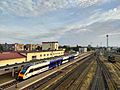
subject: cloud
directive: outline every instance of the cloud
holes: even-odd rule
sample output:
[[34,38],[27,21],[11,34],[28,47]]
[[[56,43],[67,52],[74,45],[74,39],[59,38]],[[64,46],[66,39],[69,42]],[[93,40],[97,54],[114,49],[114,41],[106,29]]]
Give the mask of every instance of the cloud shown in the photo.
[[[100,41],[104,41],[103,35],[109,34],[115,36],[119,36],[120,29],[120,8],[117,4],[111,3],[112,1],[116,2],[120,2],[119,1],[109,0],[0,0],[0,40],[9,42],[11,41],[15,42],[30,43],[38,43],[42,41],[60,40],[61,41],[65,43],[67,42],[70,43],[82,43],[87,44],[91,41],[99,42]],[[108,4],[109,2],[109,6],[107,6]]]
[[103,1],[107,1],[105,0],[100,1],[102,0],[1,0],[0,3],[0,5],[1,11],[6,13],[15,15],[20,16],[36,16],[42,14],[46,12],[55,10],[59,9],[63,9],[77,7],[85,8],[96,4],[102,3]]
[[89,21],[93,21],[89,24],[91,24],[95,22],[103,22],[109,20],[116,19],[120,19],[120,6],[117,7],[104,12],[101,12],[99,9],[94,15],[90,16]]

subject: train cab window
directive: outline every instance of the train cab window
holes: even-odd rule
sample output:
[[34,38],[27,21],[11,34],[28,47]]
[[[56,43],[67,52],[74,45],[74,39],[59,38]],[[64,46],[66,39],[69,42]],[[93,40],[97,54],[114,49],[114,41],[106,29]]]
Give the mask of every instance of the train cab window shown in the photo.
[[31,65],[25,65],[22,70],[21,73],[22,74],[24,74],[30,66]]
[[33,69],[30,69],[29,73],[33,72]]
[[23,74],[27,71],[24,69],[19,73]]
[[37,58],[36,57],[36,56],[32,56],[32,60]]

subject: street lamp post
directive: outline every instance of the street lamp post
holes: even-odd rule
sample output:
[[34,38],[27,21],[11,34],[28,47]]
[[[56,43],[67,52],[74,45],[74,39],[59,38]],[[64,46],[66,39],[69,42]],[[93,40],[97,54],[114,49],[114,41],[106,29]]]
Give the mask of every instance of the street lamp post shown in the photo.
[[106,35],[107,39],[107,49],[108,47],[108,35]]

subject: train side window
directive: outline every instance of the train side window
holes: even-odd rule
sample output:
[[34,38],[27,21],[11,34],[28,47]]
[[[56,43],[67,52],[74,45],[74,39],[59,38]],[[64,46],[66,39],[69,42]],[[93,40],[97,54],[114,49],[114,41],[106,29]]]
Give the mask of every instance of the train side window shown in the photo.
[[33,72],[33,69],[30,69],[29,73]]
[[34,69],[34,71],[35,71],[39,70],[48,66],[49,65],[44,65],[46,66],[39,67]]
[[4,70],[7,71],[10,69],[8,68],[6,69]]

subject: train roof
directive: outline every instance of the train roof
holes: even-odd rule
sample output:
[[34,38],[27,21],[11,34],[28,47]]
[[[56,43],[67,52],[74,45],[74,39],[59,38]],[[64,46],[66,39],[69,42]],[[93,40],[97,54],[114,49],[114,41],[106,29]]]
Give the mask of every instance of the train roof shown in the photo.
[[31,64],[27,64],[22,68],[26,69],[30,67],[31,66],[33,65]]
[[54,62],[62,60],[63,58],[62,57],[60,58],[54,59],[49,62]]

